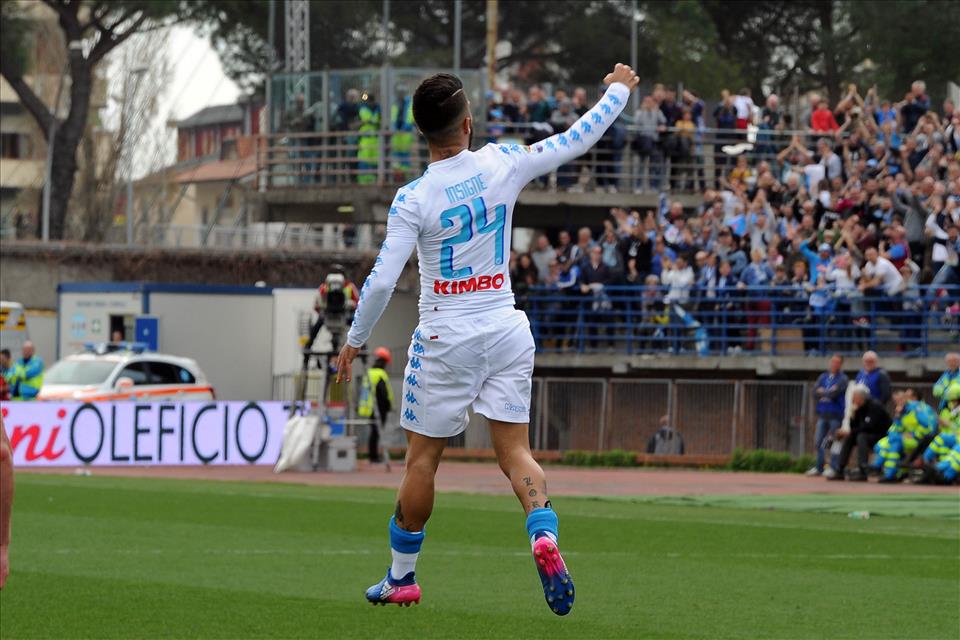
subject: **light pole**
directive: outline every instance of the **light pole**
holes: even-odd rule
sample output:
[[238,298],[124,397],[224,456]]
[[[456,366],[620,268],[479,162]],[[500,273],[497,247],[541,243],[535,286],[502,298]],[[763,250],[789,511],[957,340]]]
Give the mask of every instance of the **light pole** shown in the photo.
[[[132,180],[133,168],[133,162],[132,151],[127,151],[128,160],[126,192],[126,245],[132,245],[134,238],[134,227],[133,188]],[[128,112],[131,103],[135,95],[137,85],[147,69],[146,67],[137,67],[129,71],[134,81],[128,81],[128,91],[124,101],[124,113]],[[129,114],[124,118],[126,122],[123,143],[125,147],[129,144],[128,139],[131,124]]]
[[462,46],[461,42],[462,16],[462,0],[454,0],[454,69],[455,73],[459,73],[461,65],[461,52]]

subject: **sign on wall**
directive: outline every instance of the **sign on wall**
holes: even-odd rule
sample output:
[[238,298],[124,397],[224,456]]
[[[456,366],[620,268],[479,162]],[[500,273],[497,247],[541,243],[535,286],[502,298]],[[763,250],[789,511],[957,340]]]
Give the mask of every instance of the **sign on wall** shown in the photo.
[[113,402],[91,403],[12,402],[1,405],[4,425],[11,442],[14,466],[147,465],[247,464],[274,464],[278,458],[290,405],[279,402],[189,402],[151,403]]

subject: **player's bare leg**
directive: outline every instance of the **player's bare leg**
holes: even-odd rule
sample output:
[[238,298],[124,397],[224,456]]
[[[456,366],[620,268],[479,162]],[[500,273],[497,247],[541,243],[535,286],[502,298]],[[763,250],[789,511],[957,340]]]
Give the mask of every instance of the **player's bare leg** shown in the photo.
[[405,463],[405,470],[398,493],[395,515],[396,524],[402,529],[411,532],[422,531],[432,512],[434,501],[435,477],[446,442],[446,438],[432,438],[406,430],[408,444]]
[[14,488],[14,477],[12,459],[12,450],[3,425],[2,417],[0,417],[0,589],[4,587],[9,571],[9,559],[8,552],[11,535],[11,518]]
[[558,548],[558,519],[548,498],[544,472],[533,457],[529,448],[528,425],[489,420],[491,436],[500,467],[509,480],[527,515],[526,527],[533,551],[534,559],[542,584],[546,601],[553,612],[559,615],[565,615],[570,612],[575,598],[574,584]]
[[524,509],[525,513],[529,513],[533,510],[545,507],[548,500],[545,476],[542,468],[533,457],[528,444],[528,425],[524,424],[508,423],[489,420],[491,436],[500,468],[509,480],[517,497]]
[[383,580],[368,589],[366,594],[367,600],[374,604],[396,604],[407,606],[420,601],[421,591],[415,580],[415,566],[424,536],[424,527],[432,512],[435,492],[435,476],[447,438],[433,438],[406,431],[408,443],[406,458],[406,466],[399,491],[394,515],[390,523],[390,538],[393,563]]

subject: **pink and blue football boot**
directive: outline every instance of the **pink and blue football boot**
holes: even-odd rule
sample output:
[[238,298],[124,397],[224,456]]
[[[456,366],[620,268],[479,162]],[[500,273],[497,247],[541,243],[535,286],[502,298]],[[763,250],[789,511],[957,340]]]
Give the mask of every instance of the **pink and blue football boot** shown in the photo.
[[575,593],[573,581],[558,548],[556,541],[551,536],[543,535],[536,539],[533,545],[533,556],[542,584],[546,601],[548,605],[555,614],[562,616],[567,615],[571,610],[574,603]]
[[419,604],[421,597],[421,590],[415,579],[414,571],[409,573],[399,580],[393,580],[389,568],[383,580],[369,588],[366,592],[366,598],[372,605],[379,605],[395,604],[408,607],[414,604]]

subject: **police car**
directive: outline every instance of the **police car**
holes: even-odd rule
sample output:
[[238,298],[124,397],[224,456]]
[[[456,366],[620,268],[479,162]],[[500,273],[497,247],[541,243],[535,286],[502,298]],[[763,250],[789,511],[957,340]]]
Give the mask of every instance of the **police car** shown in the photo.
[[107,343],[99,345],[86,345],[86,351],[60,360],[46,371],[37,400],[73,400],[87,402],[131,400],[144,402],[178,400],[207,401],[215,399],[215,392],[194,360],[146,351],[145,346],[139,343]]

